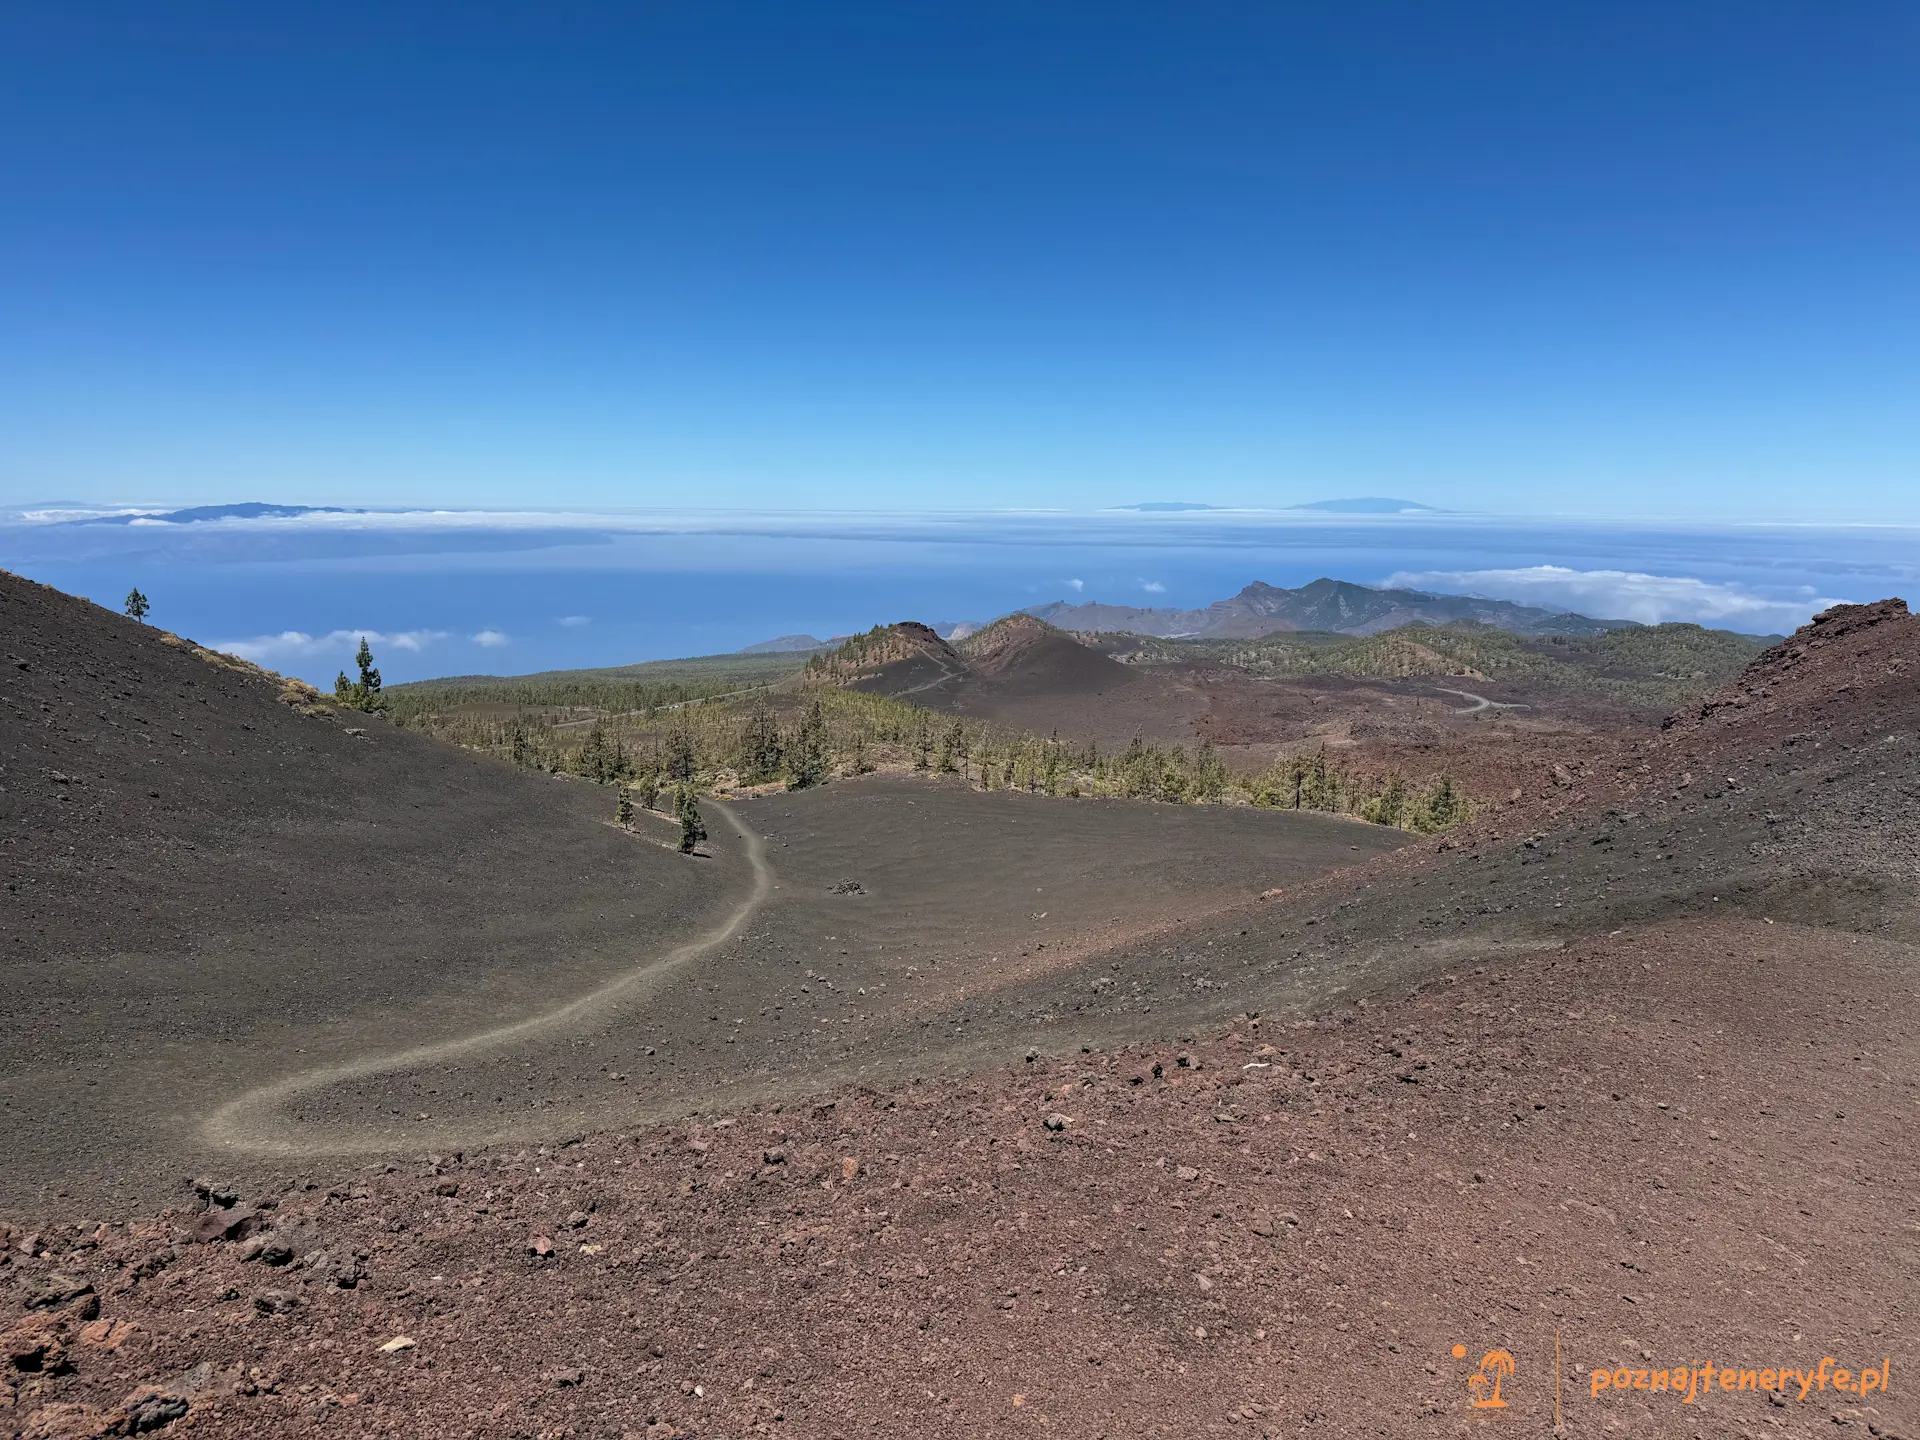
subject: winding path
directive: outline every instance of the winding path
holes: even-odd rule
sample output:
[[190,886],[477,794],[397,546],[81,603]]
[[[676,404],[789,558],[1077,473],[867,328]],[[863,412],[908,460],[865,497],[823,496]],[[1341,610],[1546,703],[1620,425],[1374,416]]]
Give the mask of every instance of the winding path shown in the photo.
[[730,809],[716,806],[742,840],[753,875],[752,889],[724,918],[701,934],[557,1007],[475,1033],[302,1070],[242,1094],[213,1111],[200,1125],[201,1139],[231,1152],[260,1156],[383,1151],[392,1148],[391,1136],[375,1133],[343,1143],[333,1137],[317,1142],[311,1137],[290,1138],[281,1111],[289,1101],[333,1085],[486,1053],[560,1032],[614,1006],[634,1000],[676,970],[732,938],[768,898],[775,884],[761,838]]
[[949,667],[945,658],[935,652],[927,652],[943,672],[937,678],[909,688],[895,692],[890,692],[888,698],[897,699],[936,688],[956,680],[964,678],[967,672],[963,669],[956,670]]

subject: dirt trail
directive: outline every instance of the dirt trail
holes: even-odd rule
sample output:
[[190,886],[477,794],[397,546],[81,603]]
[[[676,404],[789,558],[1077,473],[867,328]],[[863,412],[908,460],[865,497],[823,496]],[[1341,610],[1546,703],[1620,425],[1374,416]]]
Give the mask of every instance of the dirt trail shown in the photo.
[[752,889],[715,926],[560,1006],[506,1024],[398,1051],[379,1052],[343,1062],[309,1068],[244,1093],[216,1109],[199,1128],[202,1139],[233,1154],[288,1157],[327,1154],[372,1153],[392,1147],[390,1135],[351,1127],[288,1129],[281,1112],[286,1103],[326,1087],[459,1059],[468,1059],[534,1039],[551,1038],[610,1009],[642,998],[674,971],[730,940],[760,908],[773,889],[773,871],[766,861],[763,842],[730,808],[715,806],[742,839],[753,877]]

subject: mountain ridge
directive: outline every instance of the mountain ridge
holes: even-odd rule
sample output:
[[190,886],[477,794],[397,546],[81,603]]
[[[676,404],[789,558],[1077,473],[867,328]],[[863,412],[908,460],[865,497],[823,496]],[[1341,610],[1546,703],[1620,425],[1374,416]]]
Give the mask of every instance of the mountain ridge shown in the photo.
[[1164,638],[1251,638],[1282,631],[1313,630],[1364,636],[1412,623],[1442,624],[1469,619],[1525,634],[1593,635],[1637,625],[1635,621],[1600,619],[1502,600],[1373,587],[1322,577],[1294,590],[1255,580],[1232,597],[1195,610],[1146,608],[1060,601],[1029,607],[1025,612],[1065,630],[1118,631]]

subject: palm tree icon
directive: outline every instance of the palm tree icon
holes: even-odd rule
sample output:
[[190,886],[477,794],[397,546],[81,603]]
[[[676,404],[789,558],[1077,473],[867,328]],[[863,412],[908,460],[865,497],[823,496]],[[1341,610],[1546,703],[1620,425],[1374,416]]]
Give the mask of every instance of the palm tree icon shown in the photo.
[[1506,1408],[1508,1403],[1501,1394],[1502,1381],[1513,1374],[1515,1369],[1514,1357],[1504,1349],[1488,1351],[1481,1361],[1480,1371],[1468,1379],[1471,1408]]

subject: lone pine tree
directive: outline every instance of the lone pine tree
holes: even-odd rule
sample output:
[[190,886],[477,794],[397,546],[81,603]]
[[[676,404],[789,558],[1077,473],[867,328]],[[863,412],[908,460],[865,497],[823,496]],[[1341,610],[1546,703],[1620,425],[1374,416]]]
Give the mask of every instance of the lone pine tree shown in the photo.
[[624,782],[618,785],[616,804],[616,823],[625,826],[631,824],[634,817],[634,807],[629,787]]
[[335,698],[341,703],[366,712],[371,712],[382,708],[385,703],[380,694],[382,683],[380,672],[373,664],[373,658],[368,640],[362,635],[355,659],[359,677],[357,681],[349,681],[344,671],[339,672],[335,686]]
[[131,589],[124,603],[124,613],[129,617],[142,622],[150,611],[150,605],[147,597],[137,587]]

